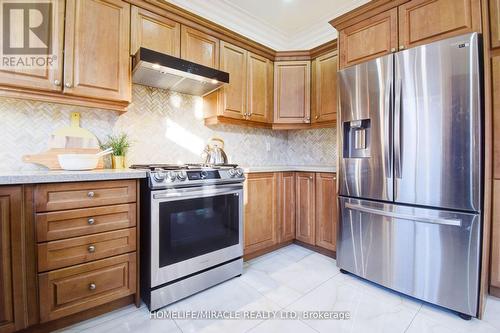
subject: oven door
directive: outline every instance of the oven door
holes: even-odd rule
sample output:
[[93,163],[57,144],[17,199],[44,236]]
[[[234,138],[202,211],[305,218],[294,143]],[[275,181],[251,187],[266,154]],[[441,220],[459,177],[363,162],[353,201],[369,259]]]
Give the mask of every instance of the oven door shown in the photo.
[[239,257],[243,256],[243,184],[230,184],[226,185],[171,189],[161,191],[156,191],[151,194],[152,209],[151,242],[151,283],[152,287],[158,286],[214,266]]

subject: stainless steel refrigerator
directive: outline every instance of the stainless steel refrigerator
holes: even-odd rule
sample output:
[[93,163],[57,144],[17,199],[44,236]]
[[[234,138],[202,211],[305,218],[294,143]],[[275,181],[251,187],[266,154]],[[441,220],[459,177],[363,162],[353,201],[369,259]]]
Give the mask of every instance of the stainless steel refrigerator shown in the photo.
[[339,71],[338,77],[340,102],[339,129],[340,133],[339,196],[340,220],[337,249],[337,264],[341,269],[405,294],[454,310],[464,317],[477,316],[482,228],[483,149],[480,42],[478,34],[474,33],[437,42],[389,55]]

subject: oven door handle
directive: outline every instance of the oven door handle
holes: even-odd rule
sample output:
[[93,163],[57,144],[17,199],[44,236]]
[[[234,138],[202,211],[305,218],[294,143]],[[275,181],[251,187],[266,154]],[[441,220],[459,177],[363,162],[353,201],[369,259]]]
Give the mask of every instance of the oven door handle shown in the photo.
[[185,199],[204,197],[208,197],[218,195],[234,194],[239,195],[243,188],[234,187],[230,189],[226,188],[222,189],[199,190],[182,192],[169,192],[165,193],[153,194],[153,199],[157,200],[177,198]]

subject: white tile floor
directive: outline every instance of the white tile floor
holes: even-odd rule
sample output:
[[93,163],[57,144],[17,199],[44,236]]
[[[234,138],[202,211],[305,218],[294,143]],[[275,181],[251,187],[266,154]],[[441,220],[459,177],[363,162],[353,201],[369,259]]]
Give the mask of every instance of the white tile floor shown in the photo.
[[500,332],[500,300],[489,297],[483,322],[476,319],[469,321],[462,320],[454,314],[405,297],[348,275],[341,274],[337,268],[334,260],[296,245],[292,245],[245,263],[244,274],[240,277],[231,280],[167,307],[167,311],[205,310],[258,311],[288,310],[293,311],[349,311],[352,317],[350,320],[282,320],[274,319],[220,320],[188,320],[184,319],[152,320],[145,305],[138,309],[132,305],[68,328],[60,332],[101,332],[110,333],[141,332],[206,332],[295,333],[334,332],[407,333],[446,332],[453,333],[470,332],[479,333]]

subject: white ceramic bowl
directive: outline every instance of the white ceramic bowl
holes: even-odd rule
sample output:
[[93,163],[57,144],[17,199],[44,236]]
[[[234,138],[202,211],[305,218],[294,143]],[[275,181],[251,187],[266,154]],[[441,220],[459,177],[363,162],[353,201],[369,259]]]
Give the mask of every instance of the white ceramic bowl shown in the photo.
[[58,154],[58,160],[60,165],[62,169],[72,171],[92,170],[96,168],[98,163],[99,157],[94,154]]

